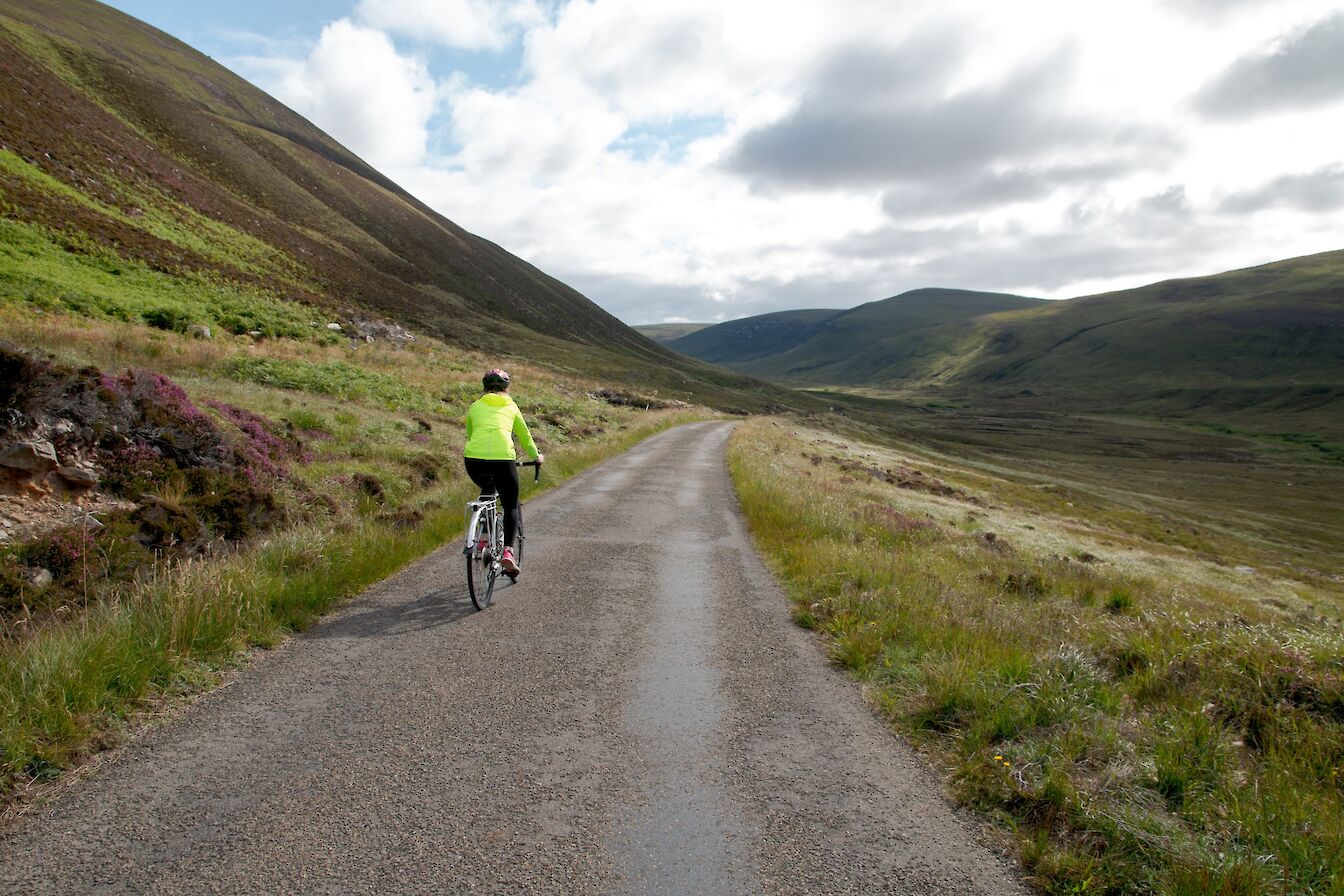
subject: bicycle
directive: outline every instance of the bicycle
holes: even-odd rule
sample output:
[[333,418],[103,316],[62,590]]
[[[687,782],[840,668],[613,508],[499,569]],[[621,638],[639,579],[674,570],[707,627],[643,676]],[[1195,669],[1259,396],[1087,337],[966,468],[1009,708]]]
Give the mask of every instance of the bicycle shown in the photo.
[[[503,573],[515,582],[523,562],[524,535],[520,502],[515,557],[519,571],[504,573],[500,560],[503,552],[503,516],[496,493],[489,492],[466,504],[468,523],[463,551],[466,561],[467,579],[470,598],[477,610],[484,610],[490,605],[497,577]],[[540,481],[541,465],[538,461],[518,462],[519,467],[531,466],[535,468],[534,482]]]

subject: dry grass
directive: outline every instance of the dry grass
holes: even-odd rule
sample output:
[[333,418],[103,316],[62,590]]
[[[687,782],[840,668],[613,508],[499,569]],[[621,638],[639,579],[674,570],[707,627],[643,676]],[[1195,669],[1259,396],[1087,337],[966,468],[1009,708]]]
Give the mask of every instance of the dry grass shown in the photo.
[[1232,573],[1171,545],[1147,541],[1124,528],[1016,502],[1014,483],[917,456],[758,420],[738,430],[730,447],[730,464],[753,534],[794,597],[798,622],[828,633],[834,658],[864,680],[889,719],[947,769],[955,796],[997,821],[1016,838],[1037,885],[1049,893],[1340,893],[1344,874],[1344,635],[1337,619],[1342,594],[1288,579]]

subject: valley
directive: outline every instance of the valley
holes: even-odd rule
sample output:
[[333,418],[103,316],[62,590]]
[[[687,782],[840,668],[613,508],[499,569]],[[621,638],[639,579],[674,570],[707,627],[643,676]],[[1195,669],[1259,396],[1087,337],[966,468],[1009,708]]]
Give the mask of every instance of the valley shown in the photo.
[[[635,328],[540,268],[449,220],[314,124],[194,48],[93,0],[11,0],[0,6],[0,816],[15,832],[113,763],[123,800],[148,791],[135,743],[203,695],[262,668],[270,703],[217,701],[176,759],[159,860],[190,890],[201,872],[178,848],[207,838],[186,805],[198,747],[261,706],[276,765],[252,760],[248,736],[212,753],[219,769],[252,763],[266,787],[234,794],[232,777],[192,806],[208,818],[223,804],[239,838],[274,785],[294,802],[259,840],[311,828],[313,856],[359,841],[335,889],[411,844],[443,892],[489,883],[612,892],[621,867],[662,890],[860,892],[913,880],[920,892],[1016,892],[1021,880],[1048,894],[1339,894],[1344,854],[1344,250],[1065,300],[933,285],[845,308],[797,308],[710,324],[727,292]],[[461,469],[465,412],[491,367],[513,372],[512,394],[546,457],[536,505],[535,577],[489,610],[472,614],[459,588],[463,504],[480,493]],[[284,893],[311,870],[268,859],[235,879],[238,893],[264,878]],[[487,833],[442,812],[452,800],[493,819]],[[387,811],[368,816],[347,798],[346,774]],[[308,788],[329,753],[347,763]],[[69,836],[47,857],[60,856],[89,854]],[[312,814],[313,792],[334,810]]]
[[[1077,413],[1010,401],[954,406],[829,391],[815,392],[843,411],[847,423],[842,429],[880,440],[919,446],[993,474],[1014,479],[1052,505],[1071,504],[1074,515],[1127,519],[1155,540],[1183,546],[1230,566],[1264,566],[1313,580],[1344,576],[1344,528],[1336,498],[1344,487],[1344,466],[1338,459],[1340,436],[1322,419],[1241,418],[1246,429],[1235,430],[1212,415],[1204,420]],[[1283,432],[1288,426],[1315,426],[1315,434]]]

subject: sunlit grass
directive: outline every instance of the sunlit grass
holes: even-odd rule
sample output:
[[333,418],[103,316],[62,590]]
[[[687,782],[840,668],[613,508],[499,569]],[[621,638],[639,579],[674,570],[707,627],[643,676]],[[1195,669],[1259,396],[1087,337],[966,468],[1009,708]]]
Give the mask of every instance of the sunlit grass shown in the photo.
[[[928,495],[851,474],[839,462],[817,461],[811,441],[765,421],[741,426],[730,444],[730,465],[753,535],[791,592],[797,622],[827,633],[834,660],[862,678],[891,722],[949,769],[953,794],[998,822],[1019,841],[1029,872],[1049,893],[1340,893],[1344,865],[1344,637],[1337,622],[1260,605],[1247,591],[1141,572],[1142,565],[1079,561],[1096,544],[1074,534],[1067,516],[999,503],[994,515],[1023,525],[1010,539],[961,522],[984,518],[987,490],[969,493],[966,500]],[[1041,551],[1071,538],[1078,538],[1073,551]],[[848,442],[851,458],[878,450]],[[1158,561],[1173,549],[1153,543],[1151,558]],[[1125,549],[1137,558],[1143,543],[1135,537]]]

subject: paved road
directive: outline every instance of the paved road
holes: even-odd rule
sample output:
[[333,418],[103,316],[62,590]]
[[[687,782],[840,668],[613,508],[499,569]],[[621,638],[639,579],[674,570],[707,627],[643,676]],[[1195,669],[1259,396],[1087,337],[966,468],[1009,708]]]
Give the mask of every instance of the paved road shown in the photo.
[[827,665],[811,638],[788,621],[785,599],[762,571],[745,538],[722,458],[730,425],[709,422],[665,432],[529,505],[526,575],[483,614],[470,610],[459,554],[447,548],[375,588],[295,642],[263,657],[240,678],[137,743],[40,816],[30,817],[0,840],[0,893],[201,893],[1006,894],[1024,891],[940,796],[940,786],[866,708],[856,687]]

